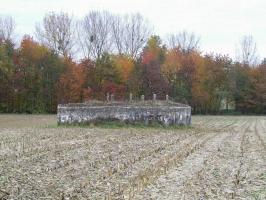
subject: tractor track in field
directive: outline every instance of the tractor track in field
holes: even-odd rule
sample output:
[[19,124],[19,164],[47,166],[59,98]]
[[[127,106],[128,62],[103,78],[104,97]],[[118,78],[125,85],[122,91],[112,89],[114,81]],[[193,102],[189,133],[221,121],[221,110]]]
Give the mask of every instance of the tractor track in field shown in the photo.
[[[233,129],[233,127],[234,123],[227,125],[215,129],[218,130],[217,133],[210,135],[205,135],[201,138],[197,138],[200,139],[201,139],[201,141],[195,140],[197,141],[194,141],[190,144],[188,144],[192,147],[190,149],[186,151],[186,153],[181,156],[177,157],[180,158],[173,163],[175,164],[170,167],[172,168],[167,168],[167,170],[161,175],[164,175],[173,168],[179,165],[179,166],[181,165],[182,167],[182,162],[188,157],[194,155],[192,154],[203,149],[206,144],[210,141],[213,140],[222,134],[222,130],[227,129],[225,130]],[[136,199],[140,199],[147,198],[147,196],[144,196],[138,195]],[[226,136],[222,141],[227,139],[230,136]],[[152,181],[154,182],[160,177],[156,177],[156,179]],[[130,196],[130,198],[134,198],[131,196]]]
[[265,152],[266,152],[266,146],[265,141],[264,141],[259,133],[257,125],[258,123],[262,128],[263,130],[264,128],[264,135],[266,132],[266,130],[261,123],[262,123],[261,120],[260,122],[256,122],[255,130],[255,134],[257,137],[259,141],[263,147]]
[[[138,195],[136,199],[238,199],[241,195],[242,188],[246,183],[245,179],[249,171],[252,166],[250,166],[247,158],[249,151],[252,147],[249,141],[250,134],[254,132],[251,130],[252,122],[246,121],[236,128],[232,127],[229,132],[221,135],[221,138],[213,138],[206,144],[204,148],[200,149],[198,155],[202,153],[202,149],[209,151],[202,159],[200,163],[196,164],[201,167],[196,167],[191,171],[187,171],[186,168],[189,168],[189,164],[194,162],[193,159],[186,159],[189,161],[184,160],[183,167],[178,167],[159,179],[162,179],[156,182],[153,186],[146,188],[146,190]],[[219,169],[224,159],[236,169],[229,171],[226,166]],[[227,178],[223,179],[223,173],[231,173]],[[214,149],[218,147],[218,157],[212,147],[214,143]],[[221,160],[220,162],[211,158],[214,157]],[[191,173],[190,175],[186,174],[184,178],[183,173],[187,173]],[[212,179],[208,178],[217,173]],[[215,181],[216,176],[220,179]],[[245,195],[249,195],[248,191]],[[236,149],[234,152],[232,148]],[[216,139],[218,143],[215,142]]]
[[245,161],[244,160],[244,156],[248,140],[247,137],[247,133],[250,128],[250,126],[249,124],[246,128],[245,127],[241,136],[240,149],[240,153],[238,166],[235,174],[234,175],[234,181],[233,179],[234,187],[232,188],[233,192],[230,194],[232,195],[231,198],[234,199],[235,199],[237,195],[237,191],[239,188],[241,181],[246,177],[242,176],[242,169]]

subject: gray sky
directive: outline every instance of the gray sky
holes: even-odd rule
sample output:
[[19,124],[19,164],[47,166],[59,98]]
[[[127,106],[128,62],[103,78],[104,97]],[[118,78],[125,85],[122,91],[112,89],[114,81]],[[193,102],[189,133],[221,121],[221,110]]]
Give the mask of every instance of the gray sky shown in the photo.
[[266,57],[266,0],[173,0],[83,0],[0,0],[0,4],[1,8],[0,15],[10,15],[14,17],[17,26],[16,31],[18,38],[23,34],[33,34],[36,22],[40,22],[46,12],[53,11],[63,11],[73,15],[77,18],[81,18],[87,14],[89,10],[107,10],[114,13],[120,14],[140,12],[154,27],[154,32],[163,38],[169,33],[176,33],[183,30],[192,31],[201,36],[201,49],[205,52],[211,52],[229,54],[233,59],[235,56],[235,50],[240,38],[244,35],[252,35],[257,43],[257,48],[261,58]]

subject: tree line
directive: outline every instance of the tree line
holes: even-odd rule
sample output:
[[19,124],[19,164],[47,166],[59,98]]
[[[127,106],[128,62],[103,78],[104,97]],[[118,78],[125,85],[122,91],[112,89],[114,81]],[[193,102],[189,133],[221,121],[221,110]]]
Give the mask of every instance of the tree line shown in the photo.
[[168,95],[175,101],[191,105],[194,113],[209,114],[215,114],[231,109],[241,113],[247,113],[266,114],[266,58],[260,63],[257,58],[256,44],[252,36],[244,36],[239,45],[238,55],[239,59],[235,61],[226,55],[214,54],[203,54],[200,50],[200,39],[196,34],[184,31],[171,35],[164,41],[152,31],[152,26],[139,14],[135,14],[120,16],[104,11],[92,11],[81,20],[76,20],[66,13],[49,13],[44,16],[43,21],[36,25],[36,29],[34,37],[27,35],[23,37],[19,44],[15,44],[13,37],[15,28],[15,23],[12,17],[0,16],[0,112],[13,113],[55,113],[59,103],[69,103],[84,102],[90,100],[105,100],[107,94],[113,94],[117,100],[128,100],[130,92],[137,100],[143,93],[148,100],[155,92],[158,99],[165,99],[165,95]]

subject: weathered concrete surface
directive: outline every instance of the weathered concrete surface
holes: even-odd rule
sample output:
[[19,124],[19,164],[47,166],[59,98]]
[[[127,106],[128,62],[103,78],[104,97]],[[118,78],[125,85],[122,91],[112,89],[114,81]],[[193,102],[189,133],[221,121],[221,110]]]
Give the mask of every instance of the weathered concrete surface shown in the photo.
[[156,104],[124,104],[115,103],[113,104],[102,104],[98,105],[88,104],[74,104],[58,105],[58,124],[74,124],[79,123],[81,124],[88,123],[100,120],[117,120],[130,123],[139,122],[143,122],[147,124],[154,122],[157,122],[166,125],[190,125],[191,121],[191,107],[185,105],[172,103]]

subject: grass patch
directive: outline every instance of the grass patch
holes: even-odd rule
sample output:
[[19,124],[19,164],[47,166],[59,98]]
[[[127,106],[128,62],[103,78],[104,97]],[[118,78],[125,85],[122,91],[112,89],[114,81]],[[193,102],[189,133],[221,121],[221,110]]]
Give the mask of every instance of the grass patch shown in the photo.
[[144,129],[150,128],[159,129],[190,129],[194,128],[192,126],[178,125],[171,125],[167,126],[157,122],[152,122],[148,124],[146,124],[143,122],[135,122],[133,123],[123,122],[115,120],[111,120],[107,121],[103,120],[99,120],[94,122],[88,123],[81,123],[67,124],[63,124],[59,125],[55,124],[46,126],[48,128],[96,128],[94,127],[108,129],[129,128],[133,128]]

